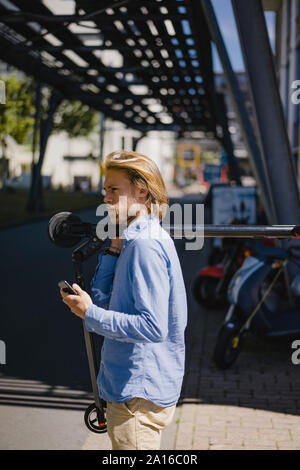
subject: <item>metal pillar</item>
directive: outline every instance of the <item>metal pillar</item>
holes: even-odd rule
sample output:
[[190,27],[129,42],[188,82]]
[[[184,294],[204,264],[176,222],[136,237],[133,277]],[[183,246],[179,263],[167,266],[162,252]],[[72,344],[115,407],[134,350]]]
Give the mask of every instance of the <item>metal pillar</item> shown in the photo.
[[233,7],[240,38],[253,104],[253,108],[256,118],[265,164],[268,174],[276,218],[275,223],[286,224],[300,222],[300,201],[290,147],[274,68],[273,57],[269,41],[261,0],[251,0],[251,2],[244,0],[232,0]]
[[205,15],[211,36],[217,48],[219,57],[223,67],[224,74],[227,84],[229,94],[238,120],[240,124],[241,131],[248,153],[253,172],[261,192],[262,201],[269,223],[275,223],[275,218],[267,175],[261,155],[260,149],[257,143],[255,134],[244,103],[242,95],[240,91],[237,79],[231,65],[230,61],[210,0],[201,0],[202,7]]
[[143,133],[138,137],[133,137],[132,140],[132,147],[133,151],[137,152],[137,146],[140,141],[141,140],[148,134],[145,132]]
[[34,165],[32,175],[31,189],[30,190],[29,199],[27,207],[29,211],[35,211],[38,207],[38,202],[40,194],[41,182],[41,170],[44,158],[48,138],[51,132],[53,122],[54,114],[58,106],[61,102],[63,98],[61,94],[53,92],[50,99],[48,113],[45,122],[41,123],[40,136],[40,148],[39,159],[36,165]]
[[33,134],[32,145],[32,168],[34,168],[35,163],[35,159],[37,147],[37,140],[39,135],[40,125],[41,112],[42,108],[41,104],[42,94],[42,84],[40,80],[38,80],[36,84],[35,108],[35,118]]

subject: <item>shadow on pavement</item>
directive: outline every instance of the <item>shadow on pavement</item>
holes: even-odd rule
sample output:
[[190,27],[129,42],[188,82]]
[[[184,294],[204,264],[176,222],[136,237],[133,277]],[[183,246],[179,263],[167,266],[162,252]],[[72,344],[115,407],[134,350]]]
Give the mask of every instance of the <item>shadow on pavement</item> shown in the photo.
[[[6,364],[0,366],[0,404],[30,404],[30,406],[71,406],[79,401],[72,390],[82,391],[83,396],[91,391],[90,379],[84,341],[82,321],[70,312],[66,305],[62,303],[57,285],[59,280],[65,279],[72,283],[75,279],[71,257],[72,249],[62,249],[55,246],[49,241],[47,231],[48,220],[16,227],[0,232],[1,247],[5,247],[2,254],[2,266],[6,266],[1,284],[1,301],[0,338],[6,344]],[[97,258],[85,262],[84,270],[85,280],[89,283],[95,269]],[[65,400],[61,399],[61,404],[51,398],[48,394],[61,398],[56,387],[66,387],[71,390],[68,398],[64,390]],[[84,219],[93,221],[95,209],[79,212]],[[65,401],[70,398],[70,404]],[[9,383],[8,377],[13,378]]]

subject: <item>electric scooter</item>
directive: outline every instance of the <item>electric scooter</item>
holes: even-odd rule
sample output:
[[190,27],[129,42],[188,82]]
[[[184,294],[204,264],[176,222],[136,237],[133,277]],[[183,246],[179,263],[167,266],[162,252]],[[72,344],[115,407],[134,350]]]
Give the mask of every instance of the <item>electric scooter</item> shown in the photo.
[[[82,263],[98,253],[105,248],[105,240],[101,240],[96,236],[95,231],[91,224],[82,222],[78,216],[68,212],[62,212],[53,216],[48,223],[48,235],[52,243],[62,248],[68,248],[76,246],[84,238],[89,238],[78,246],[72,253],[72,261],[75,273],[76,283],[84,290],[86,290],[86,284],[82,270]],[[87,408],[84,414],[84,421],[88,429],[93,432],[99,434],[107,432],[107,428],[105,415],[106,403],[99,395],[98,391],[97,378],[99,367],[97,362],[93,334],[87,331],[82,320],[84,337],[88,360],[92,389],[95,402],[90,404]]]
[[[194,279],[192,289],[195,300],[202,306],[210,310],[222,308],[228,304],[227,293],[228,286],[231,279],[234,274],[242,264],[246,256],[248,256],[253,252],[252,240],[238,239],[226,239],[222,241],[222,247],[213,252],[210,258],[212,262],[200,270]],[[245,203],[241,201],[239,213],[234,205],[232,208],[233,217],[226,222],[230,225],[247,225],[249,217],[246,213]]]
[[295,276],[289,289],[288,281],[286,277],[285,268],[290,261],[299,264],[300,256],[297,252],[298,247],[291,247],[286,250],[280,248],[261,246],[257,245],[256,250],[256,256],[247,257],[240,268],[231,279],[228,290],[228,300],[230,305],[222,326],[218,334],[213,356],[214,361],[220,369],[226,369],[233,365],[237,359],[243,347],[246,334],[250,332],[265,341],[291,340],[300,335],[300,275]]
[[246,256],[247,256],[252,252],[251,243],[242,239],[232,241],[231,238],[223,241],[222,257],[219,263],[206,266],[199,271],[194,279],[192,289],[195,300],[202,306],[211,310],[221,308],[228,304],[227,295],[227,291],[229,283],[233,275],[242,264]]
[[[81,288],[85,289],[85,281],[83,277],[81,269],[82,263],[91,257],[99,253],[106,248],[108,237],[100,239],[97,234],[97,227],[101,222],[95,224],[84,222],[76,215],[69,212],[61,212],[51,217],[49,221],[47,233],[51,242],[57,246],[63,248],[69,248],[74,247],[80,243],[83,239],[87,239],[72,252],[72,260],[75,271],[76,281]],[[203,226],[192,224],[185,224],[184,227],[176,225],[163,227],[172,238],[184,238],[183,235],[188,239],[195,237],[213,238],[215,237],[232,238],[259,238],[263,237],[272,238],[279,238],[288,239],[300,237],[300,226],[291,225],[279,226],[247,226],[209,225]],[[92,388],[94,398],[95,402],[90,405],[86,410],[84,416],[84,422],[90,431],[101,434],[107,431],[106,419],[105,414],[106,403],[99,395],[97,383],[97,378],[99,367],[96,357],[93,334],[87,331],[83,322],[83,328]],[[108,232],[107,227],[104,223],[100,233]],[[115,236],[120,236],[118,226],[116,226]]]

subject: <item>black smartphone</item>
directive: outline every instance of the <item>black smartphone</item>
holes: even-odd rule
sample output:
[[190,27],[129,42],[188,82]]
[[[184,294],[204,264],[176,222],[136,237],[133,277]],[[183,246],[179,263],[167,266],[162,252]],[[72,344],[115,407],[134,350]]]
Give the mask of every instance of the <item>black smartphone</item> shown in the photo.
[[69,294],[76,295],[78,295],[76,291],[72,288],[68,282],[64,280],[62,280],[58,282],[58,286],[65,292]]

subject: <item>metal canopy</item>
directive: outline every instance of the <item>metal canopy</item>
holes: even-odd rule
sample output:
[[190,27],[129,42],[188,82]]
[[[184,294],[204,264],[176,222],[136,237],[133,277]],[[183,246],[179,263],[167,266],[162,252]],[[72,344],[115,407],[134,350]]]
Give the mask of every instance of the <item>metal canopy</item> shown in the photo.
[[[0,59],[52,86],[66,98],[79,100],[102,112],[108,117],[122,122],[128,127],[145,132],[153,130],[170,130],[178,132],[202,131],[208,136],[220,139],[216,107],[216,98],[213,81],[211,38],[201,6],[200,0],[122,0],[75,0],[73,14],[56,14],[40,0],[0,0]],[[114,51],[114,55],[109,56],[107,51]]]

